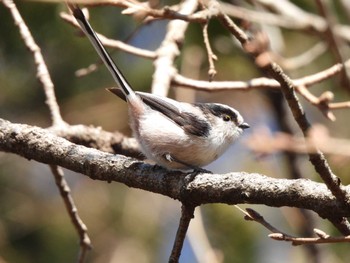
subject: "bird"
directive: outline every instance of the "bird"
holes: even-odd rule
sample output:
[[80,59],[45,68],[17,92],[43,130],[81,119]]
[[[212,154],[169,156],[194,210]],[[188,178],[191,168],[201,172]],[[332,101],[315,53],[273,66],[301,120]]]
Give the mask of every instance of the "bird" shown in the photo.
[[131,129],[140,146],[141,150],[146,157],[162,167],[172,170],[198,170],[214,161],[224,153],[231,144],[235,142],[245,129],[251,127],[244,120],[239,111],[227,105],[218,103],[190,103],[182,102],[165,97],[145,92],[134,91],[101,42],[80,8],[74,4],[68,4],[82,30],[88,38],[119,87],[107,89],[127,102]]

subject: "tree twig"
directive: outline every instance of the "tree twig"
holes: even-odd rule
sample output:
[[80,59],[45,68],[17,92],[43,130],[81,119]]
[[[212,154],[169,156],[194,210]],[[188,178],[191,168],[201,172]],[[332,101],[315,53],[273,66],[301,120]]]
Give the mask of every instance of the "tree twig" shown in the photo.
[[267,235],[271,238],[275,240],[291,242],[294,246],[298,245],[313,244],[336,243],[346,243],[350,242],[350,236],[338,237],[332,237],[322,231],[318,229],[313,230],[318,237],[296,237],[285,233],[279,230],[266,221],[263,216],[262,216],[256,211],[250,208],[244,210],[237,206],[236,206],[241,212],[245,214],[245,219],[248,220],[254,221],[262,225],[272,233],[272,234]]
[[181,253],[183,245],[189,225],[189,224],[191,220],[194,216],[194,212],[195,206],[184,204],[182,204],[181,211],[181,215],[179,224],[175,239],[170,257],[168,262],[171,263],[178,263]]
[[[334,25],[333,16],[332,18],[331,13],[329,10],[331,9],[329,1],[327,2],[323,0],[315,0],[316,3],[321,14],[326,22],[327,26],[325,32],[329,45],[334,57],[335,57],[336,62],[341,63],[343,64],[344,62],[341,50],[340,49],[340,42],[338,36],[336,36],[333,30]],[[350,91],[350,81],[345,67],[343,67],[340,73],[341,80],[342,86],[349,91]]]
[[208,59],[209,65],[208,76],[209,74],[209,81],[212,81],[215,76],[217,73],[215,66],[214,60],[217,60],[217,56],[213,53],[210,43],[208,33],[208,22],[203,25],[203,30],[202,28],[203,33],[203,37],[205,45],[207,52]]
[[[152,88],[152,93],[165,96],[167,95],[170,88],[170,85],[174,75],[176,74],[176,70],[174,66],[175,58],[179,55],[181,46],[184,39],[184,35],[189,23],[185,21],[178,20],[174,20],[169,22],[166,35],[160,46],[156,51],[157,57],[154,62],[154,66],[155,68],[153,76]],[[196,10],[198,5],[198,1],[194,0],[186,0],[181,3],[179,10],[182,14],[186,15],[191,14]]]
[[92,248],[91,242],[87,232],[87,228],[81,219],[78,213],[77,207],[75,206],[74,201],[70,193],[70,189],[68,185],[66,180],[65,180],[63,171],[61,168],[54,165],[50,165],[50,168],[54,176],[56,184],[64,201],[66,209],[69,214],[73,224],[77,231],[79,235],[80,241],[80,246],[81,250],[78,258],[78,262],[81,263],[85,261],[86,252]]
[[66,125],[62,118],[60,112],[55,95],[54,89],[54,85],[52,81],[43,57],[40,50],[39,46],[35,42],[34,38],[33,38],[29,29],[22,18],[22,17],[12,0],[3,0],[2,3],[8,8],[11,13],[14,20],[15,24],[19,29],[20,34],[25,44],[29,50],[33,55],[34,59],[37,69],[37,76],[42,85],[43,86],[46,98],[46,103],[50,111],[51,118],[54,125]]
[[[269,237],[275,240],[291,242],[294,246],[300,245],[313,244],[323,244],[328,243],[326,244],[333,243],[349,243],[350,241],[350,236],[338,237],[331,237],[328,235],[316,237],[299,237],[287,236],[280,233],[274,233],[269,235]],[[321,233],[319,229],[314,229],[315,232],[319,234]]]
[[253,209],[249,208],[245,208],[247,209],[245,210],[236,205],[234,206],[239,210],[245,215],[244,219],[250,221],[254,221],[262,225],[271,232],[274,233],[279,233],[284,236],[291,236],[279,230],[266,221],[263,216]]
[[[97,33],[98,36],[101,41],[105,47],[109,47],[119,49],[128,53],[136,55],[140,57],[151,59],[155,59],[156,58],[156,54],[155,52],[144,49],[138,48],[131,45],[125,44],[124,42],[108,38],[105,36],[101,34]],[[77,28],[80,28],[78,24],[72,15],[63,12],[59,14],[63,20],[69,23]]]
[[[179,74],[176,74],[173,79],[173,83],[184,87],[193,88],[204,91],[213,92],[217,91],[236,90],[245,90],[263,88],[272,89],[276,88],[280,88],[280,83],[274,79],[265,77],[256,78],[245,81],[213,81],[211,82],[191,79],[183,76]],[[309,87],[316,84],[328,79],[334,76],[340,72],[343,66],[342,64],[338,63],[326,69],[316,73],[297,79],[291,80],[294,86],[304,86]],[[350,68],[350,60],[346,60],[345,64],[346,68]]]
[[283,58],[279,56],[274,53],[273,55],[276,59],[278,63],[280,63],[282,67],[286,70],[292,70],[299,69],[302,67],[310,66],[308,65],[315,60],[327,51],[327,46],[326,44],[322,42],[318,42],[312,47],[303,53],[293,57],[287,58]]

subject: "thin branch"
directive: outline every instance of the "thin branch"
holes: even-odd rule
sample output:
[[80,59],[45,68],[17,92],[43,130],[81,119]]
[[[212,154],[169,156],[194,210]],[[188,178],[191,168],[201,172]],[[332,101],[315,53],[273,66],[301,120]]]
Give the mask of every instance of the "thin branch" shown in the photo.
[[[256,132],[256,135],[253,134],[246,142],[253,150],[257,150],[261,153],[266,153],[274,148],[286,152],[290,152],[292,151],[301,153],[312,153],[316,150],[315,145],[324,152],[330,154],[338,154],[342,156],[350,156],[350,141],[342,139],[338,139],[330,138],[327,130],[322,126],[318,125],[312,127],[306,139],[291,136],[290,134],[277,133],[272,137],[267,135],[264,131]],[[325,217],[342,233],[346,234],[350,227],[348,222],[345,218],[329,215]],[[304,215],[308,216],[307,210],[301,210]],[[308,221],[308,227],[312,221]]]
[[[244,8],[220,2],[222,12],[231,16],[245,20],[266,24],[269,24],[297,30],[303,30],[307,32],[311,31],[318,33],[322,33],[326,30],[327,24],[325,20],[322,17],[306,12],[290,2],[281,0],[277,2],[272,0],[269,1],[265,0],[263,1],[259,1],[261,5],[265,6],[278,14],[275,14],[267,12],[263,13],[257,11]],[[126,8],[125,14],[132,15],[140,15],[149,17],[146,21],[154,19],[176,19],[189,22],[204,23],[208,22],[208,17],[213,17],[211,10],[204,10],[191,14],[184,14],[167,6],[162,9],[153,9],[147,5],[141,2],[122,0],[70,0],[74,3],[95,6],[108,5]],[[346,41],[350,42],[350,27],[347,25],[336,24],[334,27],[334,33]],[[50,2],[63,2],[60,0],[37,0],[35,1]]]
[[[222,23],[240,42],[243,48],[255,58],[256,65],[279,82],[281,86],[281,90],[287,102],[295,120],[305,136],[307,136],[307,133],[311,126],[305,114],[304,110],[297,97],[295,91],[295,87],[290,79],[277,64],[271,61],[270,58],[266,52],[262,53],[258,53],[257,50],[247,49],[251,48],[251,44],[246,34],[226,15],[222,14],[219,19]],[[349,203],[344,187],[341,183],[340,179],[334,174],[329,166],[327,161],[322,152],[318,150],[317,152],[309,155],[309,159],[317,172],[335,197],[341,202],[345,204]],[[350,227],[342,234],[350,234]],[[341,229],[344,230],[345,227]]]
[[346,101],[344,102],[339,102],[329,103],[328,106],[331,110],[332,109],[336,110],[339,109],[350,108],[350,101]]
[[315,84],[319,83],[337,74],[339,74],[344,67],[345,66],[346,68],[350,68],[350,59],[348,59],[344,64],[340,63],[334,65],[329,68],[314,74],[306,76],[302,78],[293,81],[295,86],[297,86],[304,85],[308,87]]
[[238,18],[244,20],[258,23],[263,24],[274,25],[276,26],[299,30],[301,29],[305,29],[305,23],[299,21],[287,16],[275,14],[261,10],[257,11],[258,10],[249,9],[231,4],[232,3],[219,2],[222,8],[222,12],[232,17]]
[[299,153],[305,154],[312,153],[316,153],[318,148],[319,149],[328,154],[330,154],[350,157],[350,141],[345,139],[331,138],[328,134],[323,127],[315,126],[310,131],[306,138],[296,137],[286,133],[278,132],[274,133],[273,135],[269,135],[262,130],[260,130],[253,134],[246,140],[246,144],[253,150],[257,152],[266,154],[270,154],[277,151],[283,151]]
[[[333,30],[334,24],[330,11],[330,4],[328,1],[322,0],[315,0],[321,14],[325,20],[327,25],[326,27],[325,34],[327,38],[330,48],[335,58],[336,62],[344,64],[344,60],[339,46],[340,42],[337,36],[335,35]],[[349,91],[350,89],[350,81],[345,67],[343,67],[340,74],[341,78],[341,82],[345,88]]]
[[325,117],[332,121],[336,121],[334,120],[336,119],[334,115],[330,110],[329,103],[334,99],[334,95],[331,91],[327,91],[323,93],[318,97],[314,96],[305,86],[296,86],[296,90],[308,101],[313,105],[317,107],[323,113]]
[[[269,235],[269,237],[275,240],[291,242],[294,246],[300,245],[315,244],[319,244],[340,243],[349,243],[350,241],[350,236],[338,237],[332,237],[328,235],[323,236],[319,237],[298,237],[286,236],[282,234],[278,233],[274,233]],[[314,229],[314,232],[320,235],[321,231],[317,229]]]
[[[18,27],[22,38],[27,47],[33,54],[34,60],[37,67],[37,76],[44,89],[46,99],[46,103],[50,111],[52,122],[54,127],[66,127],[67,125],[62,119],[57,101],[55,95],[54,86],[39,47],[35,42],[28,28],[22,18],[13,1],[9,0],[6,0],[2,2],[10,11],[14,19],[15,23]],[[78,261],[82,263],[85,260],[86,250],[91,249],[91,242],[87,233],[87,228],[80,218],[77,212],[77,208],[75,207],[73,199],[70,194],[70,190],[66,181],[62,170],[58,166],[51,165],[50,167],[58,188],[64,201],[66,208],[75,228],[76,228],[80,238],[80,246],[81,250]]]
[[291,242],[295,246],[300,245],[313,244],[336,243],[346,243],[350,242],[350,236],[340,237],[332,237],[321,230],[317,229],[312,230],[319,237],[296,237],[285,233],[279,230],[266,221],[259,213],[252,209],[248,208],[245,211],[237,206],[236,206],[241,212],[245,214],[245,219],[254,221],[262,225],[269,230],[272,234],[267,235],[274,240]]
[[64,201],[66,209],[69,214],[73,224],[79,234],[81,251],[80,250],[78,261],[80,263],[84,262],[87,250],[91,250],[92,246],[90,239],[87,233],[87,228],[81,219],[78,213],[77,207],[75,206],[74,201],[70,193],[70,189],[64,177],[63,169],[54,165],[50,165],[50,169],[54,176],[56,184]]
[[294,57],[288,58],[281,58],[283,57],[276,55],[278,54],[272,54],[285,70],[291,70],[300,69],[301,67],[305,67],[310,65],[310,63],[314,61],[328,50],[328,48],[326,44],[322,42],[318,42],[313,46],[309,49],[301,54]]
[[[160,46],[156,51],[157,57],[154,62],[154,66],[155,68],[153,76],[152,88],[152,93],[165,96],[168,94],[173,77],[176,73],[176,70],[174,66],[174,62],[176,58],[180,53],[180,48],[183,42],[185,33],[189,24],[189,23],[184,21],[178,20],[174,20],[169,22],[166,35],[163,41]],[[191,14],[197,9],[198,5],[198,0],[186,0],[181,3],[179,10],[182,14],[186,15]]]
[[[284,95],[291,110],[295,120],[304,134],[304,136],[307,136],[307,133],[311,126],[309,122],[306,117],[304,110],[297,97],[294,90],[294,87],[290,80],[287,76],[277,64],[273,63],[269,63],[264,67],[266,71],[270,73],[273,77],[281,83],[281,88]],[[332,171],[328,164],[328,163],[321,151],[316,151],[318,152],[309,155],[310,161],[314,166],[316,170],[331,191],[337,198],[340,202],[348,202],[340,180]]]
[[194,217],[194,212],[195,206],[184,204],[182,204],[181,211],[181,215],[179,224],[175,239],[170,257],[168,262],[171,263],[178,263],[181,253],[186,235],[191,219]]
[[[280,88],[280,83],[274,79],[264,77],[251,79],[246,81],[214,81],[210,82],[206,81],[190,79],[179,74],[176,74],[173,80],[173,84],[180,85],[184,87],[190,88],[194,88],[200,90],[210,92],[218,91],[235,90],[245,90],[261,88],[271,89],[274,88]],[[304,86],[309,87],[316,84],[328,79],[334,76],[340,72],[343,67],[342,64],[338,63],[322,71],[298,79],[290,80],[296,86]],[[345,66],[350,69],[350,59],[345,62]]]
[[[127,15],[132,15],[138,17],[146,17],[145,23],[152,21],[156,19],[166,19],[187,21],[188,22],[203,23],[207,22],[208,18],[208,14],[209,10],[205,10],[194,13],[188,13],[183,11],[179,5],[169,6],[165,6],[161,9],[155,9],[151,7],[148,3],[135,1],[131,0],[70,0],[71,3],[82,4],[86,6],[103,6],[107,5],[120,7],[125,8],[122,12],[122,14]],[[37,0],[35,1],[50,2],[61,2],[61,0]]]
[[[335,116],[330,110],[335,110],[346,109],[350,108],[350,101],[340,102],[331,102],[333,99],[333,93],[327,91],[317,98],[316,96],[311,93],[307,87],[315,84],[321,81],[331,77],[340,72],[341,64],[337,64],[329,68],[313,75],[306,76],[306,77],[290,81],[296,86],[296,91],[302,95],[306,100],[316,107],[330,120],[335,121]],[[265,89],[276,88],[280,87],[279,83],[273,79],[265,78],[257,78],[246,81],[214,81],[210,82],[206,81],[191,79],[176,73],[172,81],[174,85],[178,85],[185,88],[189,88],[209,92],[216,92],[230,90],[246,90],[262,88]],[[346,61],[347,67],[349,67],[350,60]]]
[[[144,49],[138,48],[124,43],[124,42],[116,40],[111,39],[101,34],[97,33],[98,36],[104,46],[119,49],[128,53],[141,57],[151,59],[155,59],[157,55],[156,54],[155,52]],[[69,23],[77,28],[80,28],[78,24],[72,15],[63,12],[59,14],[63,20]]]
[[213,53],[210,43],[208,33],[208,23],[205,23],[203,26],[203,31],[202,29],[203,35],[203,37],[205,45],[207,52],[208,59],[209,65],[208,76],[209,74],[209,81],[212,81],[215,76],[217,73],[215,66],[214,59],[215,61],[217,60],[217,56]]
[[[286,106],[281,92],[276,92],[270,91],[265,95],[267,95],[272,104],[273,109],[276,120],[279,125],[279,129],[284,132],[291,135],[295,135],[296,131],[292,122],[286,116],[289,110]],[[285,151],[282,154],[286,162],[287,168],[286,166],[287,172],[283,177],[294,179],[307,178],[307,173],[306,175],[305,170],[300,164],[300,158],[296,153]],[[311,211],[303,209],[297,209],[294,213],[293,218],[298,221],[297,225],[299,230],[298,232],[304,236],[311,236],[313,228],[315,228],[315,221],[316,215]],[[310,263],[321,263],[321,259],[320,248],[315,245],[311,245],[304,248],[308,254],[307,256]],[[287,216],[287,221],[291,218]]]
[[143,12],[148,16],[145,21],[146,22],[152,21],[156,19],[161,19],[180,20],[188,22],[201,23],[206,23],[208,19],[207,18],[207,11],[202,11],[195,13],[184,13],[181,9],[181,5],[176,5],[176,11],[174,7],[165,6],[163,9],[153,9],[147,6],[147,8],[142,8],[142,6],[140,11],[140,6],[136,4],[131,10],[127,9],[122,12],[123,14],[134,15],[138,13],[136,12]]
[[[323,17],[307,12],[296,5],[290,1],[286,0],[279,0],[278,2],[273,0],[256,0],[262,5],[266,7],[266,9],[271,10],[281,16],[285,19],[288,18],[295,22],[286,27],[293,29],[293,28],[298,30],[303,29],[307,32],[311,30],[314,32],[323,34],[327,28],[327,21]],[[348,31],[350,27],[338,24],[334,26],[334,32],[340,37],[349,42],[349,36],[342,31]]]
[[[238,90],[243,90],[255,88],[276,88],[280,87],[279,83],[272,79],[263,78],[259,78],[246,81],[224,81],[214,82],[200,81],[187,78],[175,73],[172,79],[172,84],[180,85],[184,87],[193,88],[206,91],[219,91],[235,89]],[[340,63],[318,73],[299,79],[293,80],[293,83],[297,86],[303,86],[308,87],[331,77],[341,72],[344,66],[350,67],[350,60],[348,60],[345,65]],[[109,39],[104,36],[99,34],[100,37],[104,45],[111,47],[120,49],[132,54],[147,58],[154,59],[157,57],[157,52],[148,51],[130,46],[120,41]],[[330,113],[329,109],[337,109],[348,108],[349,106],[347,102],[342,102],[335,104],[322,104],[318,102],[313,105],[318,106],[324,115],[331,120],[335,120],[334,114]],[[164,85],[169,86],[168,82],[169,78],[164,78],[164,76],[170,76],[174,74],[170,72],[176,71],[172,65],[172,68],[167,74],[157,74],[163,76],[163,81],[158,81],[155,78],[154,86],[159,83],[159,87]],[[208,52],[210,66],[209,73],[213,73],[212,69],[215,70],[213,61],[216,57],[211,51],[209,43],[205,41]],[[77,27],[79,27],[71,15],[61,13],[61,17],[68,22]],[[312,94],[304,89],[306,92],[300,92],[305,98],[311,102],[310,97]],[[215,17],[217,8],[212,4],[215,7],[207,10],[213,10],[215,11],[208,12]],[[166,91],[163,87],[163,95],[166,95]],[[164,64],[166,60],[158,59]],[[93,68],[89,68],[88,70],[94,70],[95,66],[93,64]],[[203,31],[205,36],[206,31],[204,27]],[[160,48],[158,52],[162,53]],[[83,75],[87,72],[84,70]],[[296,90],[300,91],[301,87]],[[169,56],[174,52],[170,52]],[[170,67],[162,67],[166,69]]]
[[[91,64],[85,68],[82,68],[78,70],[76,70],[75,75],[78,77],[82,77],[87,75],[97,70],[100,66],[104,64],[101,58],[98,58],[96,62]],[[142,24],[140,24],[121,42],[127,44],[140,30],[142,26]],[[114,50],[112,50],[111,53],[112,54]],[[70,19],[73,17],[71,16],[69,19]],[[76,19],[75,22],[76,24]]]
[[3,0],[2,3],[8,8],[11,13],[14,20],[15,24],[19,29],[20,34],[25,44],[31,53],[33,53],[34,60],[37,68],[37,76],[39,80],[43,87],[45,93],[46,99],[46,103],[50,111],[51,118],[54,125],[60,126],[61,125],[66,125],[62,118],[60,112],[55,95],[54,89],[54,85],[52,81],[43,57],[40,50],[39,46],[36,44],[34,39],[31,34],[29,29],[22,18],[16,6],[12,0]]
[[[283,94],[279,92],[268,91],[266,95],[267,95],[269,100],[271,101],[275,117],[281,131],[291,135],[296,133],[293,123],[286,116],[289,110],[286,106],[283,98]],[[293,179],[308,178],[303,168],[300,164],[300,160],[299,155],[293,152],[285,151],[282,154],[287,165],[286,170],[287,173],[283,177]],[[298,232],[303,236],[309,236],[312,234],[312,230],[315,226],[315,221],[316,215],[311,211],[303,209],[298,209],[294,211],[293,218],[298,221],[297,225],[299,230]],[[304,248],[308,254],[307,256],[310,263],[321,263],[320,248],[315,245],[311,245]],[[287,215],[287,220],[291,219]]]
[[87,126],[83,125],[69,125],[64,127],[58,127],[54,126],[49,128],[49,130],[58,136],[62,137],[76,144],[82,145],[88,147],[93,148],[109,153],[120,154],[140,159],[144,158],[141,152],[138,144],[135,138],[126,137],[122,134],[118,132],[113,132],[113,133],[102,130],[100,127]]
[[332,237],[327,234],[321,230],[317,229],[314,229],[314,233],[319,237],[298,237],[292,236],[281,231],[276,228],[266,221],[263,216],[262,216],[256,211],[250,208],[247,208],[246,211],[237,206],[236,206],[241,212],[245,214],[245,219],[248,220],[254,221],[262,225],[273,234],[269,234],[269,237],[275,240],[282,241],[292,242],[292,245],[318,244],[331,243],[345,243],[350,242],[350,236],[340,237]]
[[244,210],[238,206],[236,204],[235,207],[245,215],[244,219],[248,221],[254,221],[262,225],[271,232],[274,233],[278,233],[284,236],[286,236],[291,237],[291,236],[279,230],[266,221],[263,216],[261,216],[258,212],[253,209],[249,208],[246,208],[246,210]]

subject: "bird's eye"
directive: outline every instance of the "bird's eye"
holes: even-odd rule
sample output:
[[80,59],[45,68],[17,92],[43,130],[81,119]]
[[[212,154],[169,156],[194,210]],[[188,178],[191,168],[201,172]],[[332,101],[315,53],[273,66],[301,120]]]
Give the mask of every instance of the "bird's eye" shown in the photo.
[[225,114],[223,116],[223,120],[226,122],[231,121],[231,117],[229,115]]

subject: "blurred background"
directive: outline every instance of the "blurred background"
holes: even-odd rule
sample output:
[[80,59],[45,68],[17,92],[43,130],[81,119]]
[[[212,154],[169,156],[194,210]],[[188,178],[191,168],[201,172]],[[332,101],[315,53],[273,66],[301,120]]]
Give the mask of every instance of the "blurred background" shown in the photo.
[[[166,197],[127,187],[121,184],[94,181],[80,174],[64,171],[81,217],[86,225],[94,248],[88,255],[88,262],[136,262],[140,263],[157,262],[167,262],[175,236],[180,214],[180,203]],[[75,262],[79,247],[77,234],[68,216],[48,166],[13,155],[0,152],[0,262]],[[85,77],[76,77],[75,72],[99,61],[89,41],[80,35],[78,30],[64,22],[59,15],[61,11],[67,11],[65,5],[21,1],[16,4],[43,55],[54,83],[56,94],[64,120],[71,124],[82,124],[99,126],[108,131],[118,130],[130,136],[126,104],[104,89],[114,85],[113,79],[103,66]],[[346,244],[293,247],[288,243],[274,241],[268,238],[269,231],[256,223],[244,220],[244,215],[231,205],[211,204],[197,208],[195,218],[191,223],[180,262],[323,262],[346,262],[350,255]],[[293,178],[302,177],[320,181],[306,155],[292,156],[282,153],[266,156],[256,155],[244,144],[251,134],[264,129],[271,133],[282,130],[298,131],[278,90],[227,91],[214,93],[198,92],[173,86],[170,96],[185,101],[202,101],[226,103],[238,109],[252,128],[221,158],[206,168],[216,173],[235,171],[257,172],[274,178]],[[24,123],[46,128],[51,125],[50,118],[42,88],[36,77],[36,70],[32,56],[25,47],[9,11],[0,3],[0,117],[15,123]],[[157,49],[165,35],[168,21],[159,20],[142,26],[131,17],[121,15],[121,7],[90,7],[90,20],[95,30],[113,39],[126,40],[132,45],[151,50]],[[219,60],[215,64],[218,73],[214,80],[247,80],[262,76],[252,60],[242,52],[237,44],[219,22],[212,20],[209,26],[209,34],[212,47]],[[301,236],[313,235],[308,231],[314,227],[322,229],[330,234],[339,235],[332,225],[311,212],[300,211],[292,208],[272,208],[263,206],[241,205],[256,209],[269,222],[277,228],[292,235]],[[188,29],[181,55],[177,60],[179,72],[184,75],[196,79],[208,80],[208,65],[206,51],[203,43],[202,28],[199,24],[191,24]],[[287,29],[279,30],[266,27],[271,42],[280,44],[272,48],[283,57],[296,57],[324,39],[319,35]],[[153,71],[153,61],[141,58],[115,50],[111,54],[135,90],[150,91]],[[310,122],[324,124],[330,131],[331,136],[348,139],[350,132],[348,122],[349,110],[335,111],[337,122],[329,122],[317,109],[301,98]],[[305,65],[286,72],[293,78],[298,78],[325,69],[335,63],[331,53],[327,51]],[[349,93],[339,85],[340,78],[336,77],[312,87],[312,93],[318,95],[327,90],[334,92],[336,101],[349,101]],[[333,171],[347,184],[349,172],[348,159],[337,156],[328,156]],[[334,4],[334,12],[339,23],[349,24],[346,11],[338,2]],[[318,10],[313,1],[292,1],[304,10],[317,14]],[[176,1],[161,2],[160,6],[175,4]],[[244,1],[236,1],[244,5]]]

